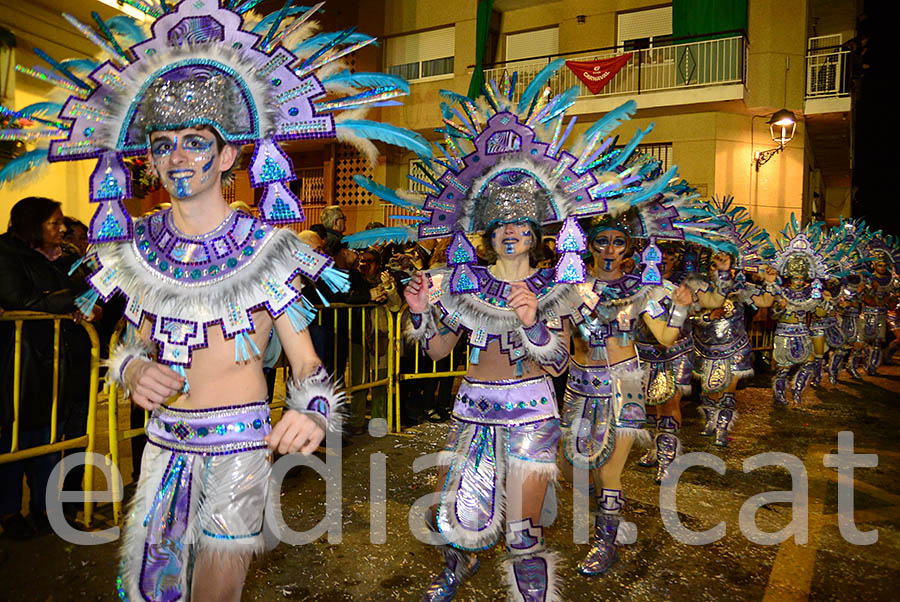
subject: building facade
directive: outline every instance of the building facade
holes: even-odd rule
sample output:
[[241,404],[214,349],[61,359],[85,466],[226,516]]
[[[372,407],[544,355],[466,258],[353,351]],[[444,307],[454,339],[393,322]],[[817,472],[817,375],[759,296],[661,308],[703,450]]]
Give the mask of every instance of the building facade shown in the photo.
[[[806,219],[849,216],[851,192],[853,111],[852,64],[858,2],[830,0],[676,0],[668,4],[652,0],[493,0],[483,64],[487,79],[518,73],[517,89],[522,91],[541,68],[556,57],[576,62],[622,57],[623,67],[594,95],[566,66],[549,82],[554,94],[579,85],[579,96],[569,113],[578,117],[573,133],[584,131],[605,112],[632,98],[638,103],[636,117],[620,128],[623,140],[655,124],[640,146],[668,165],[677,164],[681,174],[703,195],[732,195],[774,234],[793,213]],[[409,79],[412,93],[400,105],[375,109],[367,117],[416,130],[431,140],[438,140],[440,89],[466,94],[475,64],[478,0],[358,0],[327,3],[321,19],[324,31],[352,27],[382,38],[381,46],[360,50],[350,67],[360,71],[383,70]],[[416,174],[417,157],[391,150],[372,166],[345,144],[298,141],[289,151],[299,175],[294,188],[304,201],[309,225],[317,222],[322,206],[340,203],[348,216],[348,231],[360,230],[372,220],[391,224],[391,211],[352,183],[352,174],[363,173],[393,188],[415,188],[406,176]],[[99,3],[42,0],[23,6],[13,0],[0,0],[0,23],[16,34],[15,62],[28,66],[41,62],[29,49],[39,46],[58,56],[93,56],[94,48],[58,15],[64,9],[87,23],[92,9],[109,16],[117,12]],[[80,163],[54,164],[37,180],[19,189],[0,189],[0,213],[5,214],[17,199],[36,193],[62,201],[65,214],[88,220],[93,210],[86,201],[90,166]],[[21,107],[52,94],[40,82],[14,72],[4,80],[5,106]],[[781,147],[773,141],[768,120],[780,109],[792,111],[797,123],[793,138]],[[227,193],[252,205],[257,197],[244,171]],[[128,203],[137,214],[164,200],[162,193],[149,193]],[[284,3],[267,0],[259,6],[276,11]]]

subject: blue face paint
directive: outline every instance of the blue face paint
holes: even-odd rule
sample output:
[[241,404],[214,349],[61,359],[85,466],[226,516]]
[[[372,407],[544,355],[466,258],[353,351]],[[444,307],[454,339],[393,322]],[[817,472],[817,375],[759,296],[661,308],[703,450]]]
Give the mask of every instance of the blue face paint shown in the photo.
[[[179,136],[172,133],[163,134],[151,142],[151,152],[156,169],[164,175],[162,183],[171,196],[181,200],[197,193],[199,187],[208,182],[214,173],[212,169],[217,155],[216,142],[212,135],[206,136],[202,134],[190,132]],[[181,151],[177,156],[173,156],[174,151]]]

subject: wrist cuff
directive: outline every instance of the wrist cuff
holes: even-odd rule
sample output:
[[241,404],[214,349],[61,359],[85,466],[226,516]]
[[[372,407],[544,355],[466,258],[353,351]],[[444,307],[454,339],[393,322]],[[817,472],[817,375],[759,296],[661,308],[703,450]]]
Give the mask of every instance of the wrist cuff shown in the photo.
[[673,304],[672,308],[669,313],[669,316],[667,321],[667,325],[674,328],[681,328],[684,324],[688,316],[689,310],[689,306],[683,305],[677,305]]
[[340,432],[342,428],[343,415],[342,408],[346,398],[346,393],[338,390],[338,386],[328,374],[324,367],[320,365],[315,372],[298,383],[295,381],[288,384],[287,395],[285,399],[286,406],[290,409],[313,417],[320,421],[324,431]]
[[438,328],[430,307],[423,313],[409,312],[409,326],[406,328],[405,335],[408,340],[412,342],[421,344],[425,349],[429,340],[438,334]]
[[523,327],[518,329],[521,341],[527,356],[540,364],[560,369],[567,363],[569,355],[560,337],[555,333],[549,330],[544,322],[539,321],[527,328]]
[[108,370],[106,376],[107,382],[115,382],[122,390],[126,397],[130,395],[130,391],[124,379],[126,367],[135,359],[140,359],[152,361],[152,356],[153,348],[151,344],[140,341],[130,343],[120,343],[110,355],[109,359],[104,362]]

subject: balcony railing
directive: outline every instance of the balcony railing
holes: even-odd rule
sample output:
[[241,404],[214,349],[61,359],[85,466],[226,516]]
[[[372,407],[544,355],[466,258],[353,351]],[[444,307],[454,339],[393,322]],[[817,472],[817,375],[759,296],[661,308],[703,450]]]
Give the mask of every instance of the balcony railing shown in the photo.
[[[622,95],[638,95],[653,92],[676,90],[740,83],[744,81],[746,58],[746,44],[743,36],[736,35],[732,37],[675,44],[667,46],[635,50],[626,64],[597,95],[593,94],[568,68],[560,69],[549,82],[553,94],[558,94],[574,86],[580,87],[579,97],[596,97]],[[499,82],[505,73],[518,72],[515,96],[516,101],[527,86],[547,63],[555,57],[541,57],[540,59],[509,62],[501,66],[485,70],[485,79]],[[568,60],[579,61],[590,61],[615,57],[626,53],[622,46],[595,53],[563,57]]]
[[822,49],[811,51],[807,56],[806,99],[850,96],[850,75],[849,70],[850,60],[849,51],[838,48]]

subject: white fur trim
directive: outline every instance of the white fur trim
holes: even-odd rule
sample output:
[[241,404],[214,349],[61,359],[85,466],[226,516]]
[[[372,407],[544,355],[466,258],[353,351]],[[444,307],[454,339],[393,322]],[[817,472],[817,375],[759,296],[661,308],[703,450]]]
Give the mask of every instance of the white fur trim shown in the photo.
[[[214,323],[251,325],[250,309],[264,306],[277,315],[300,297],[299,293],[289,286],[297,270],[310,277],[320,274],[332,261],[299,240],[292,230],[277,228],[259,242],[254,258],[217,282],[191,285],[163,278],[145,264],[136,241],[98,245],[97,256],[102,267],[90,277],[91,285],[106,299],[118,289],[127,297],[126,316],[132,324],[139,325],[145,318],[154,321],[164,317],[200,324],[197,333],[187,341],[196,346],[206,341],[205,327]],[[273,280],[284,284],[286,294],[278,297],[271,296],[264,283]],[[161,344],[165,339],[159,339],[154,327],[154,341]]]
[[548,478],[550,484],[554,484],[557,482],[559,471],[558,465],[554,462],[539,462],[531,461],[516,457],[508,456],[508,476],[515,474],[522,476],[523,480],[527,475],[532,474]]
[[410,317],[408,320],[408,324],[404,332],[406,339],[414,343],[418,343],[424,347],[430,339],[437,335],[438,331],[432,307],[430,305],[423,314],[417,314],[422,316],[422,321],[418,327],[414,326]]
[[[343,408],[346,398],[346,393],[338,390],[340,385],[326,375],[324,369],[320,367],[317,372],[298,383],[293,381],[288,384],[285,402],[288,408],[316,418],[322,420],[323,429],[334,432],[342,432]],[[325,414],[309,408],[309,404],[316,398],[322,398],[327,402],[328,410]]]
[[648,430],[642,428],[618,427],[614,427],[616,440],[617,442],[622,439],[626,440],[631,439],[635,440],[638,444],[645,448],[651,448],[653,444],[654,438]]
[[507,556],[501,563],[503,576],[508,588],[508,602],[527,602],[517,589],[514,571],[514,561],[532,557],[540,557],[546,561],[548,581],[545,602],[561,602],[563,598],[561,593],[562,582],[558,575],[559,556],[555,551],[544,550],[534,554],[523,556]]
[[566,347],[561,337],[556,333],[548,330],[550,338],[547,344],[543,345],[538,345],[529,339],[523,326],[516,329],[526,354],[540,364],[545,365],[557,366],[558,365],[565,366],[568,355]]
[[132,343],[119,343],[108,359],[102,363],[108,368],[107,377],[108,381],[115,382],[126,395],[128,394],[128,389],[127,385],[124,381],[124,374],[122,374],[122,370],[126,363],[138,359],[151,360],[154,350],[152,344],[143,340],[138,340]]

